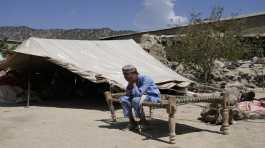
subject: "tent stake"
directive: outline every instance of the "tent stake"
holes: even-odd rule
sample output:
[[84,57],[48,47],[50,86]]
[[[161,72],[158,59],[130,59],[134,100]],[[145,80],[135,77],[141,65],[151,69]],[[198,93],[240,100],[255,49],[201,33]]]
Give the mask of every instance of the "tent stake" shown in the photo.
[[29,108],[30,106],[31,91],[31,80],[30,82],[31,78],[31,57],[30,55],[29,60],[28,74],[27,83],[27,106],[25,107]]

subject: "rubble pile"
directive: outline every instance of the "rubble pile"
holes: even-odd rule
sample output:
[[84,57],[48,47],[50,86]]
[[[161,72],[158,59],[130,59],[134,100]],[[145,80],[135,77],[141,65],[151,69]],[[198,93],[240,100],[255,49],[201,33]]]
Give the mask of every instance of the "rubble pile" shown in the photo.
[[[210,76],[210,80],[209,85],[210,85],[214,86],[220,89],[223,84],[228,84],[240,86],[241,88],[252,89],[260,87],[265,87],[265,63],[260,63],[254,60],[255,58],[251,59],[253,60],[244,60],[246,61],[241,60],[234,62],[221,61],[217,60],[215,62],[215,66]],[[204,81],[199,79],[201,74],[180,64],[176,62],[171,62],[170,64],[171,68],[177,72],[178,73],[192,80],[199,82],[203,82]],[[265,58],[261,60],[265,60]]]
[[161,39],[161,37],[155,35],[145,34],[141,36],[140,43],[139,43],[141,47],[145,50],[150,54],[163,63],[167,65],[168,65],[168,62],[166,53],[165,48],[162,44]]
[[[209,84],[217,88],[222,88],[223,84],[230,90],[234,92],[239,92],[234,96],[230,97],[231,101],[233,101],[234,105],[230,110],[230,124],[232,124],[234,120],[253,119],[265,119],[265,101],[259,98],[265,98],[265,89],[262,89],[262,87],[265,87],[265,67],[264,62],[259,62],[265,60],[263,59],[255,60],[258,58],[254,57],[253,59],[244,61],[240,60],[236,62],[216,61],[215,63],[215,67],[211,75],[211,80]],[[204,122],[209,122],[213,124],[221,124],[222,118],[220,113],[221,107],[215,104],[211,104],[202,109],[200,121],[201,120]],[[192,79],[196,79],[196,73],[192,74],[192,70],[188,71],[183,70],[183,66],[179,66],[175,69],[179,72],[188,72],[188,76],[186,73],[182,74]],[[263,92],[261,96],[256,95],[257,90],[261,90]],[[209,91],[213,91],[215,90],[206,89]]]
[[215,68],[211,76],[211,83],[219,85],[225,83],[237,83],[241,85],[242,87],[251,88],[261,87],[265,86],[264,82],[265,74],[265,65],[261,63],[258,63],[255,59],[257,58],[252,58],[254,59],[246,61],[240,60],[236,62],[226,62],[216,61]]
[[[215,66],[210,76],[210,80],[209,84],[214,86],[220,89],[222,84],[233,83],[237,83],[237,85],[241,85],[242,87],[249,88],[265,87],[265,58],[260,58],[254,57],[253,59],[247,60],[232,61],[218,60],[215,61]],[[145,34],[141,36],[140,45],[148,52],[157,59],[178,73],[188,78],[197,82],[205,82],[202,79],[202,74],[197,72],[191,68],[185,66],[180,63],[176,62],[173,57],[177,52],[172,49],[166,49],[169,47],[168,44],[174,44],[176,39],[175,36],[157,35]]]
[[[237,96],[231,97],[237,101],[233,108],[230,109],[231,125],[233,120],[254,119],[265,119],[265,103],[264,98],[265,90],[261,88],[265,86],[265,66],[264,64],[265,58],[257,60],[258,58],[254,57],[253,59],[244,61],[240,60],[236,62],[226,62],[216,61],[215,68],[211,76],[211,84],[215,84],[216,87],[220,86],[224,84],[228,87],[235,88],[241,93]],[[205,122],[215,123],[216,124],[220,124],[220,118],[218,110],[220,108],[213,107],[211,104],[202,111],[200,119]],[[261,96],[256,95],[257,90],[261,90],[263,92]]]
[[[159,36],[146,34],[141,37],[140,45],[148,52],[156,58],[178,73],[194,81],[200,83],[195,84],[188,89],[191,94],[212,93],[220,92],[225,87],[235,93],[229,98],[234,107],[230,109],[230,124],[232,124],[233,120],[237,120],[259,118],[265,118],[265,103],[262,99],[256,100],[260,98],[264,98],[265,92],[262,88],[265,87],[265,58],[259,58],[255,57],[251,59],[234,61],[216,60],[214,68],[210,76],[210,81],[206,84],[201,83],[205,81],[201,78],[202,74],[189,67],[177,62],[174,55],[177,54],[175,50],[169,49],[170,46],[165,46],[169,44],[174,44],[175,38],[171,36]],[[222,121],[222,117],[221,113],[222,107],[220,106],[215,106],[218,104],[210,104],[205,107],[201,113],[201,120],[205,122],[209,122],[215,124],[220,124]],[[262,90],[261,97],[256,95],[256,90]]]

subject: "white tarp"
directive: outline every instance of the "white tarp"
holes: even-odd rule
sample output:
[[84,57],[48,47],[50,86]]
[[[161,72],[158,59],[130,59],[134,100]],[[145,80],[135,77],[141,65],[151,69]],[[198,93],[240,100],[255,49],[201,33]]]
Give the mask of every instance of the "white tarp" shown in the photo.
[[148,75],[152,77],[156,83],[161,83],[171,81],[176,81],[185,82],[189,80],[181,76],[167,67],[151,56],[145,51],[133,40],[108,40],[104,41],[72,40],[46,39],[36,38],[31,37],[18,46],[15,52],[30,55],[38,56],[47,58],[48,60],[69,70],[77,74],[86,79],[96,82],[98,77],[102,77],[106,79],[113,84],[117,85],[122,88],[125,88],[127,82],[124,80],[121,69],[123,65],[130,64],[135,65],[141,74]]

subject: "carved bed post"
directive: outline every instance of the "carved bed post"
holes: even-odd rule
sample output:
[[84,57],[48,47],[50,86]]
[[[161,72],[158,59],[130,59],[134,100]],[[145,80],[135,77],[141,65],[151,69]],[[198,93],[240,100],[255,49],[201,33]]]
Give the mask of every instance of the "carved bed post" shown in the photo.
[[174,98],[168,97],[168,102],[169,102],[167,110],[167,112],[169,115],[169,141],[171,144],[175,144],[175,137],[176,135],[175,130],[176,122],[175,118],[176,108],[176,98]]
[[152,112],[153,107],[151,106],[149,106],[149,111],[150,121],[153,117],[153,110]]
[[228,135],[229,134],[228,130],[229,124],[229,92],[226,90],[224,94],[223,105],[223,122],[220,130],[224,135]]
[[105,91],[104,94],[107,104],[111,113],[111,117],[114,122],[116,122],[116,117],[115,110],[112,100],[111,92],[109,91]]

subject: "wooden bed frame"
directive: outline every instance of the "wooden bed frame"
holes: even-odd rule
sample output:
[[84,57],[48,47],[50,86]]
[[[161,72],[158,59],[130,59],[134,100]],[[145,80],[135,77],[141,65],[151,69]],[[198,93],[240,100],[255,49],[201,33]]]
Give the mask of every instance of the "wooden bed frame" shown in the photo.
[[[150,107],[150,115],[151,113],[151,109],[152,107],[161,108],[165,108],[167,111],[168,115],[169,135],[169,142],[172,144],[176,143],[175,142],[175,135],[176,137],[175,130],[175,124],[176,126],[175,116],[177,105],[178,104],[196,103],[198,102],[217,103],[221,104],[223,109],[222,111],[223,121],[221,126],[220,131],[222,134],[227,135],[228,134],[229,120],[229,96],[228,91],[227,91],[223,93],[223,96],[212,96],[196,97],[182,96],[178,96],[162,94],[161,97],[161,101],[158,103],[143,102],[142,106],[146,106]],[[111,117],[114,122],[116,122],[116,118],[115,109],[113,103],[114,102],[119,102],[119,97],[125,95],[125,93],[115,93],[113,94],[109,91],[105,91],[104,93],[107,104],[111,113]]]

